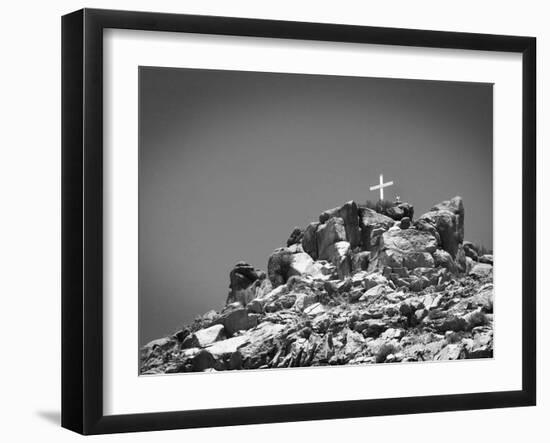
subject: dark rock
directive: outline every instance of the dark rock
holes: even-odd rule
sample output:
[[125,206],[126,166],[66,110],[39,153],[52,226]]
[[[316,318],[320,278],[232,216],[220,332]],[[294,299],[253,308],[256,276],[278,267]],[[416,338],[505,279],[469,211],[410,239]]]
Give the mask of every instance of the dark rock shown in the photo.
[[491,254],[485,254],[479,257],[479,262],[481,263],[493,265],[493,255]]
[[371,209],[365,207],[361,207],[358,212],[359,214],[359,222],[361,238],[361,244],[364,250],[371,250],[374,245],[376,245],[378,237],[384,232],[394,225],[394,220]]
[[237,332],[241,330],[246,330],[255,327],[257,324],[257,317],[253,316],[254,315],[248,313],[246,309],[242,308],[240,309],[236,309],[222,314],[216,323],[223,325],[228,336],[233,336]]
[[411,219],[408,217],[403,217],[401,220],[399,225],[401,229],[409,229],[411,226]]
[[330,260],[330,248],[335,242],[346,241],[346,233],[343,219],[339,217],[331,217],[326,223],[319,225],[316,235],[317,240],[318,260]]
[[408,203],[404,202],[400,202],[386,209],[386,215],[394,220],[399,221],[406,217],[410,220],[413,218],[414,211],[414,207]]
[[334,243],[327,249],[326,253],[330,262],[336,267],[339,279],[343,279],[347,276],[350,275],[352,266],[351,261],[351,248],[349,243],[345,241],[341,241]]
[[215,364],[216,364],[216,360],[211,353],[207,350],[201,350],[193,359],[192,363],[193,371],[197,372],[201,372],[207,369],[214,368]]
[[323,212],[319,218],[320,223],[325,224],[330,218],[337,217],[342,219],[344,223],[346,238],[341,240],[347,240],[353,249],[361,243],[361,239],[358,216],[358,205],[353,201],[349,201],[342,206]]
[[434,268],[434,260],[431,254],[427,252],[407,252],[404,256],[403,264],[405,268],[410,269],[414,269],[419,267],[430,268]]
[[301,243],[302,240],[304,235],[304,230],[303,230],[299,227],[295,227],[289,237],[287,241],[287,247],[288,247],[295,244]]
[[455,273],[458,271],[457,265],[450,254],[446,251],[441,249],[437,249],[432,255],[434,259],[434,265],[437,267],[442,267],[449,270],[450,272]]
[[304,231],[302,241],[302,245],[304,252],[308,253],[314,260],[317,260],[318,254],[316,234],[318,227],[321,224],[318,222],[313,222],[308,225]]
[[244,306],[252,299],[257,296],[256,292],[259,285],[255,283],[264,278],[266,274],[245,262],[238,262],[230,272],[230,291],[225,304],[229,304],[238,301]]
[[435,228],[439,234],[441,247],[448,252],[454,257],[456,256],[459,244],[462,244],[464,237],[464,209],[463,202],[461,197],[455,197],[451,200],[445,201],[433,207],[431,211],[421,216],[416,224],[417,229],[424,230]]
[[273,288],[275,288],[286,283],[288,279],[292,274],[291,268],[292,258],[292,252],[287,248],[278,248],[270,255],[268,262],[268,276]]
[[464,251],[466,256],[477,262],[479,260],[478,253],[474,244],[470,242],[469,242],[464,241],[463,244]]
[[363,270],[367,270],[368,268],[370,253],[369,251],[359,251],[361,252],[353,253],[352,256],[352,268],[353,272],[357,272]]
[[437,329],[442,332],[451,331],[462,331],[466,330],[467,326],[467,321],[463,318],[454,315],[450,315],[452,316],[447,317],[441,322],[437,325]]

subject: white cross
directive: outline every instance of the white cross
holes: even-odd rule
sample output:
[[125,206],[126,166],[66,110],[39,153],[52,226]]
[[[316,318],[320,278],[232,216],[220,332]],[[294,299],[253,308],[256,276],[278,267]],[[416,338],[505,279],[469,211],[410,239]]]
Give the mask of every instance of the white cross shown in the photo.
[[381,174],[380,177],[380,181],[379,185],[371,186],[370,189],[371,191],[379,189],[380,191],[380,200],[383,200],[384,198],[384,194],[383,189],[394,184],[393,181],[392,181],[385,183],[383,181],[383,174]]

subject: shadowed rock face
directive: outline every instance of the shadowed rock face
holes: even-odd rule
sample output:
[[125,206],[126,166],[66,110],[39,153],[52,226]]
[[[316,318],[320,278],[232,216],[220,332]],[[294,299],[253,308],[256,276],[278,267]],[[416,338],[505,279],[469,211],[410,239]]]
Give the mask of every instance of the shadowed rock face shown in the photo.
[[438,234],[440,241],[440,246],[455,258],[458,250],[464,239],[464,205],[461,197],[455,197],[451,200],[442,202],[434,206],[431,211],[421,216],[416,224],[416,228],[422,230],[431,231],[435,230]]
[[320,223],[325,223],[333,217],[338,217],[342,219],[344,224],[346,236],[343,240],[347,240],[350,244],[351,248],[354,248],[360,245],[361,241],[358,214],[358,206],[353,200],[344,204],[343,206],[331,209],[322,213],[319,218]]
[[140,374],[279,368],[306,366],[402,362],[492,357],[493,351],[493,257],[470,242],[464,242],[464,206],[460,196],[439,204],[412,223],[412,205],[389,208],[395,219],[349,202],[342,206],[322,212],[319,221],[293,230],[285,247],[276,249],[268,259],[267,274],[241,261],[229,272],[230,289],[225,308],[220,312],[210,311],[171,336],[152,341],[140,350]]
[[245,262],[238,262],[230,273],[230,289],[227,300],[228,304],[237,301],[246,303],[250,300],[256,297],[256,293],[259,286],[260,281],[265,278],[265,273],[257,269]]

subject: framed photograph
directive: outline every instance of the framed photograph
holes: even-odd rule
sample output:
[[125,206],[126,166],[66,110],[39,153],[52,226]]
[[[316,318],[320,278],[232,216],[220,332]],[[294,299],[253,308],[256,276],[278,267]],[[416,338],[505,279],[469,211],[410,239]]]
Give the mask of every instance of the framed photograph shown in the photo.
[[83,9],[62,18],[62,323],[62,426],[83,434],[93,434],[535,405],[536,398],[536,273],[535,38],[525,37],[201,16]]

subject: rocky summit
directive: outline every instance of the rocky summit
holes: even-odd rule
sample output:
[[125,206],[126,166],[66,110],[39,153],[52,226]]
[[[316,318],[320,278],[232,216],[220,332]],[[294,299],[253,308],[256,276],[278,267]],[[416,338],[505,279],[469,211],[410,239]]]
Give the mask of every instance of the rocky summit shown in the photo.
[[152,341],[140,349],[140,373],[147,374],[378,363],[414,362],[434,360],[450,360],[493,357],[493,257],[483,248],[464,240],[465,209],[461,197],[433,205],[432,210],[413,220],[414,208],[408,203],[398,202],[388,205],[380,212],[352,201],[321,213],[317,220],[304,227],[293,228],[285,246],[275,249],[269,258],[266,273],[245,262],[238,262],[229,274],[229,291],[224,308],[219,312],[211,311],[195,319],[193,323],[169,336]]

